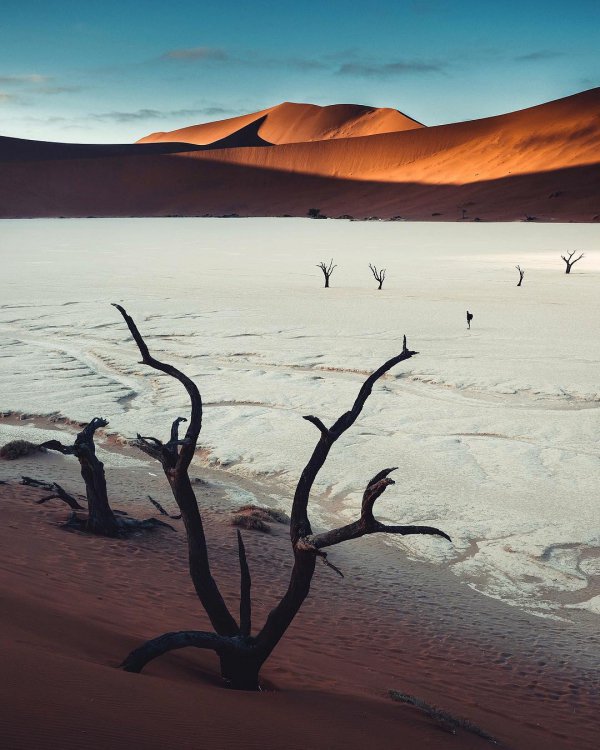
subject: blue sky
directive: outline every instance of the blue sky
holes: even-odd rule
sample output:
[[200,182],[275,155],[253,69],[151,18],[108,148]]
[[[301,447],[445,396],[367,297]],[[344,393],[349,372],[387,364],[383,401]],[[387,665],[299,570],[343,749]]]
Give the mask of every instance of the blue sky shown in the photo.
[[600,85],[600,0],[547,1],[398,0],[355,3],[351,0],[295,3],[260,0],[207,2],[136,0],[3,2],[0,17],[0,135],[80,142],[130,142],[145,134],[262,109],[285,100],[326,104],[348,102],[396,108],[429,125],[488,116],[547,101]]

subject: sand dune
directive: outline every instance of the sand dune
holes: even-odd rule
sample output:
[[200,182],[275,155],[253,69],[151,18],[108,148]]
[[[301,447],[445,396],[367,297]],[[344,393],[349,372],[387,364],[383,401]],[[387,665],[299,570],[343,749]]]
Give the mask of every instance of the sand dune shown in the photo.
[[137,143],[180,142],[202,145],[212,144],[245,128],[252,123],[261,123],[258,132],[260,137],[271,144],[280,144],[326,140],[364,136],[422,128],[421,124],[397,110],[386,108],[374,108],[361,105],[344,104],[321,107],[316,105],[285,102],[279,105],[254,113],[224,120],[192,126],[168,132],[157,132],[140,139]]
[[[600,88],[542,105],[493,118],[427,128],[413,122],[412,129],[380,132],[404,116],[392,110],[367,110],[347,105],[325,108],[286,104],[254,114],[149,137],[136,146],[85,146],[0,139],[0,217],[48,216],[261,215],[303,215],[314,205],[330,216],[457,220],[464,218],[487,220],[521,220],[528,216],[543,220],[598,221],[600,189]],[[196,139],[187,144],[171,138]]]
[[[473,612],[463,603],[464,592],[443,582],[423,599],[435,579],[423,582],[407,560],[399,577],[398,562],[369,544],[362,545],[360,562],[350,554],[339,555],[348,579],[342,584],[321,570],[316,577],[310,599],[264,669],[265,693],[246,693],[222,688],[214,655],[189,648],[157,660],[140,676],[118,670],[119,659],[143,639],[173,628],[210,628],[190,585],[182,523],[174,520],[175,531],[127,541],[114,541],[65,532],[59,527],[69,513],[61,504],[34,505],[42,493],[12,484],[0,486],[4,522],[0,530],[3,553],[0,575],[2,659],[0,734],[12,750],[88,747],[99,750],[107,747],[184,748],[277,747],[343,750],[396,747],[400,735],[406,747],[490,748],[485,740],[460,730],[456,737],[412,708],[389,701],[389,688],[411,692],[483,727],[515,750],[594,748],[595,685],[553,654],[545,656],[547,667],[538,667],[539,649],[521,651],[530,626],[505,607],[498,622],[511,634],[510,658],[506,660],[504,634],[494,640],[479,626],[499,605],[489,599]],[[285,586],[290,557],[287,530],[274,528],[271,534],[244,533],[253,577],[253,615],[259,623]],[[209,484],[202,497],[213,566],[228,602],[237,602],[239,584],[234,555],[234,533],[227,521],[228,510]],[[149,516],[149,507],[135,500],[153,481],[146,468],[136,470],[110,471],[112,489],[131,514]],[[27,470],[46,477],[57,475],[69,490],[81,487],[76,466],[60,456],[28,460]],[[459,600],[466,623],[451,630],[445,623],[456,619]],[[293,729],[299,721],[311,727],[308,734]],[[170,503],[163,486],[157,496]]]

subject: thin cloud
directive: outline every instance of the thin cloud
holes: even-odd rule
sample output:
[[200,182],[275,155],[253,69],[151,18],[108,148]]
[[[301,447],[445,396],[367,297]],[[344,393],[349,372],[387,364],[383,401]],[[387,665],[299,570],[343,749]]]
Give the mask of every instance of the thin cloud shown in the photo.
[[0,103],[4,103],[17,101],[18,97],[12,94],[4,92],[0,92]]
[[173,49],[163,53],[160,57],[161,60],[173,60],[193,62],[200,61],[226,61],[230,59],[229,53],[225,50],[221,48],[205,47],[195,47],[193,48],[187,48]]
[[38,74],[24,74],[22,75],[18,75],[0,76],[0,85],[15,85],[32,84],[37,85],[44,84],[52,80],[52,77]]
[[166,111],[149,108],[144,108],[134,111],[127,112],[121,111],[115,111],[91,114],[91,118],[98,121],[107,121],[125,123],[146,120],[150,120],[191,117],[199,115],[205,115],[210,116],[228,114],[232,114],[231,110],[215,106],[192,109],[183,109]]
[[83,91],[83,87],[73,86],[44,86],[31,91],[32,93],[48,95],[56,95],[66,93],[71,93]]
[[564,56],[563,52],[551,50],[540,50],[517,56],[513,59],[520,62],[534,62],[548,60],[558,58]]
[[361,77],[381,77],[379,78],[416,74],[439,73],[445,69],[445,65],[438,63],[406,60],[387,63],[374,63],[352,62],[343,63],[337,71],[338,75]]

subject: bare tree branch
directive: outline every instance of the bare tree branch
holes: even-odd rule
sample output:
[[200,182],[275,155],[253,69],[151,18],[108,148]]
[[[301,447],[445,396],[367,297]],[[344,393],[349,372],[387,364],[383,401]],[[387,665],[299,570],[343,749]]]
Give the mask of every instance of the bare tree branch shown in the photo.
[[138,673],[152,660],[170,651],[188,647],[212,650],[218,652],[232,648],[230,641],[214,633],[198,631],[173,631],[146,642],[140,647],[131,652],[120,665],[125,671]]
[[244,637],[250,636],[251,630],[251,578],[246,556],[245,549],[241,533],[237,529],[238,549],[241,576],[240,613],[240,634]]
[[36,480],[26,476],[22,476],[21,484],[41,489],[44,489],[52,493],[37,500],[35,504],[42,504],[51,499],[57,498],[65,502],[70,507],[75,510],[84,510],[84,506],[81,505],[76,498],[69,493],[59,484],[55,482],[47,482],[40,480]]
[[[178,441],[178,427],[183,418],[176,419],[171,426],[171,444],[162,447],[160,457],[155,455],[160,461],[176,502],[181,512],[187,535],[189,568],[196,592],[216,631],[221,636],[239,636],[239,626],[231,614],[213,577],[211,572],[205,535],[201,516],[196,497],[189,476],[188,469],[195,452],[202,423],[202,401],[198,388],[190,378],[173,366],[159,361],[151,355],[146,344],[133,319],[121,305],[114,304],[123,317],[142,355],[142,363],[173,377],[183,385],[189,395],[191,410],[189,424],[183,441]],[[151,454],[151,446],[155,446],[153,452],[157,455],[160,442],[154,438],[150,439],[139,437],[142,449]],[[178,444],[182,448],[177,452]]]

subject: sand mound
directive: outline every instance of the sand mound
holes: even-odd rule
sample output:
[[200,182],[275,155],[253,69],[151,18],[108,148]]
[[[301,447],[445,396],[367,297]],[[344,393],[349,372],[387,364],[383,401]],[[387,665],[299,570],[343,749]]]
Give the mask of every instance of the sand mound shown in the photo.
[[175,142],[201,145],[216,144],[255,123],[260,123],[257,132],[261,139],[271,144],[280,144],[348,138],[423,128],[421,124],[395,109],[370,107],[361,105],[346,104],[323,106],[285,102],[277,106],[254,113],[224,120],[192,126],[168,132],[157,132],[140,139],[137,143]]

